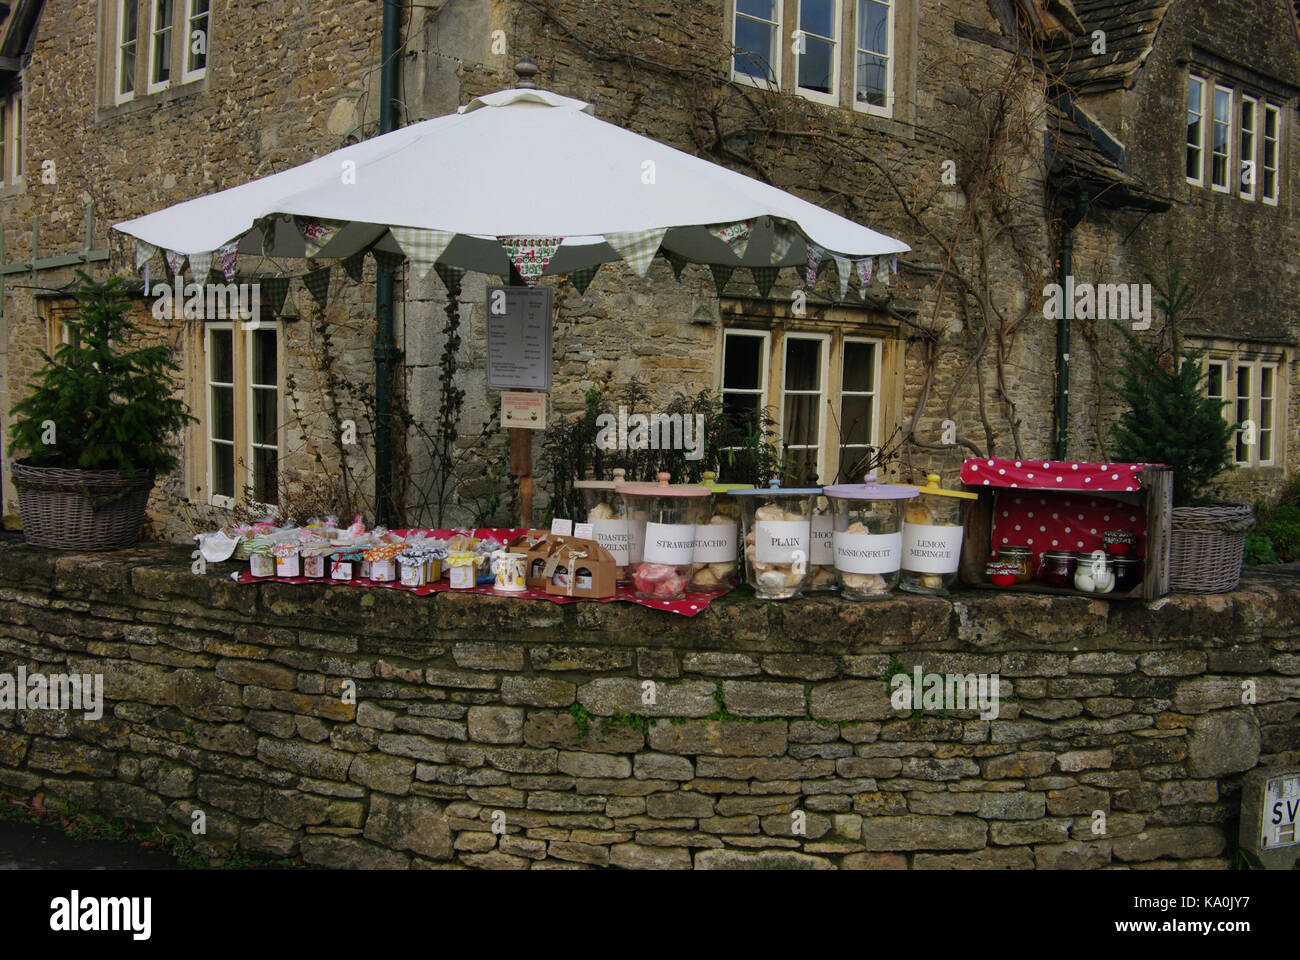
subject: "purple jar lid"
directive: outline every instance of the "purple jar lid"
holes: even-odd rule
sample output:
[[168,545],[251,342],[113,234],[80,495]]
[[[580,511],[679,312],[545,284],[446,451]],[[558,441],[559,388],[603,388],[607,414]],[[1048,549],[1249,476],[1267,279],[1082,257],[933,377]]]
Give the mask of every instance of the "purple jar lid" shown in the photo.
[[920,492],[916,487],[909,486],[878,483],[875,474],[868,474],[862,484],[842,484],[825,487],[823,492],[826,496],[838,499],[861,500],[882,500],[911,499],[919,496]]

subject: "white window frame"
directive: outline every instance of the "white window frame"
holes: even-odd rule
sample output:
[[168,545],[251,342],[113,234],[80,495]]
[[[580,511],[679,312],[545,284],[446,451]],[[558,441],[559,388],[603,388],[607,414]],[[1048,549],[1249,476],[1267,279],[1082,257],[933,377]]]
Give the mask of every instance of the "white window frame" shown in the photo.
[[801,54],[796,52],[794,56],[794,72],[795,92],[804,99],[830,106],[838,106],[840,101],[841,69],[841,61],[843,53],[841,38],[843,13],[842,0],[831,0],[833,7],[832,24],[834,36],[825,37],[802,30],[802,6],[806,0],[797,0],[796,9],[796,35],[800,43],[794,45],[796,48],[806,46],[807,37],[831,43],[832,47],[831,63],[832,71],[829,94],[799,85]]
[[[788,457],[791,449],[805,450],[815,445],[817,475],[820,481],[826,474],[826,463],[829,401],[830,397],[830,356],[832,340],[830,333],[822,333],[798,331],[784,333],[782,340],[782,363],[779,402],[777,406],[778,431],[783,456]],[[814,396],[819,396],[817,435],[813,444],[787,445],[785,434],[785,403],[787,396]],[[790,343],[795,340],[819,342],[819,388],[816,392],[803,390],[788,390],[786,385],[790,369],[789,354]]]
[[[1233,377],[1233,421],[1239,424],[1255,418],[1256,400],[1254,389],[1256,382],[1255,365],[1253,361],[1238,360],[1232,365]],[[1243,431],[1239,429],[1234,432],[1233,441],[1233,461],[1239,465],[1250,466],[1252,461],[1251,448],[1247,447],[1245,460],[1238,456]],[[1240,391],[1240,374],[1243,369],[1247,370],[1247,395],[1243,397]],[[1243,421],[1241,413],[1243,401],[1246,406],[1246,416]]]
[[[1204,78],[1194,74],[1188,74],[1188,93],[1184,116],[1184,126],[1190,126],[1190,116],[1197,116],[1199,123],[1199,143],[1192,143],[1185,132],[1184,172],[1185,172],[1189,153],[1195,149],[1197,156],[1197,177],[1185,176],[1188,183],[1197,186],[1204,186],[1206,173],[1206,152],[1207,128],[1206,93],[1210,86]],[[1192,85],[1199,85],[1200,93],[1198,102],[1199,112],[1192,109],[1190,102]]]
[[774,4],[776,17],[773,46],[775,59],[770,65],[774,75],[772,80],[758,79],[737,71],[735,66],[736,52],[736,22],[741,17],[763,23],[772,23],[740,11],[736,0],[732,0],[731,7],[730,42],[733,49],[729,64],[730,80],[765,90],[780,90],[782,82],[782,63],[784,56],[785,41],[783,35],[784,0],[775,0]]
[[[1227,410],[1229,404],[1228,385],[1227,379],[1229,367],[1228,361],[1220,359],[1206,361],[1206,394],[1209,398],[1221,401],[1220,412],[1225,421],[1232,422]],[[1210,392],[1210,385],[1209,370],[1217,367],[1220,372],[1220,386],[1221,392],[1217,394]]]
[[[845,429],[844,418],[844,401],[846,397],[870,397],[872,401],[872,421],[869,426],[867,449],[879,449],[881,408],[882,404],[881,390],[882,357],[884,346],[881,338],[845,335],[842,339],[840,361],[840,378],[839,399],[837,415],[841,432]],[[847,361],[847,347],[851,344],[868,344],[872,346],[872,373],[871,382],[873,387],[872,391],[851,391],[846,388],[845,366]],[[844,451],[858,450],[860,446],[846,444],[841,447],[837,444],[840,470],[844,469]]]
[[[114,103],[119,105],[133,100],[136,95],[136,87],[140,58],[140,32],[141,26],[138,0],[117,0],[116,11],[116,24],[114,48],[114,65],[112,73],[114,85]],[[129,45],[133,47],[134,55],[134,71],[131,76],[131,90],[126,92],[122,92],[122,56],[124,48]],[[134,7],[136,14],[135,35],[129,42],[122,39],[125,25],[125,15],[129,6]]]
[[[260,323],[256,328],[244,328],[245,377],[247,416],[246,414],[247,489],[256,490],[256,467],[255,450],[268,449],[270,445],[256,442],[254,427],[256,411],[253,399],[257,390],[269,390],[274,392],[276,400],[276,438],[275,445],[277,465],[276,503],[249,502],[258,507],[269,510],[275,509],[278,503],[279,481],[278,475],[282,465],[282,435],[284,430],[283,401],[279,372],[282,359],[282,340],[279,322]],[[269,385],[255,383],[253,378],[254,344],[258,332],[268,332],[274,336],[276,353],[276,383]]]
[[[174,60],[176,25],[176,0],[148,0],[149,6],[148,35],[149,34],[146,93],[151,94],[163,91],[169,88],[176,73],[176,65]],[[155,54],[159,44],[159,31],[156,23],[159,3],[168,3],[171,13],[171,23],[164,30],[166,34],[166,44],[171,58],[168,80],[156,81],[154,75]]]
[[[852,53],[853,61],[853,81],[850,97],[853,110],[887,118],[892,117],[895,94],[895,71],[897,54],[896,29],[897,0],[875,0],[888,6],[887,20],[888,50],[884,55],[858,48],[860,32],[860,19],[863,0],[854,0]],[[886,61],[885,107],[878,107],[872,104],[859,102],[857,98],[858,84],[858,55],[861,52],[877,57],[883,56]]]
[[[719,377],[719,393],[724,401],[728,394],[747,396],[757,396],[759,400],[759,412],[760,418],[769,408],[768,395],[771,346],[771,335],[769,331],[737,327],[724,329],[721,360],[723,364]],[[749,337],[761,340],[760,355],[760,366],[757,389],[749,389],[727,388],[725,383],[727,339],[732,337]],[[729,447],[722,450],[735,450],[740,448]]]
[[[187,83],[202,79],[206,74],[211,51],[211,45],[213,12],[211,0],[209,0],[208,9],[204,12],[196,14],[195,7],[198,0],[185,0],[185,31],[181,54],[182,58],[181,83]],[[205,18],[205,55],[204,66],[193,70],[189,68],[194,29],[194,21],[198,17]]]
[[[1261,126],[1260,189],[1260,197],[1263,203],[1277,206],[1281,195],[1282,142],[1282,130],[1283,116],[1280,108],[1270,103],[1264,103],[1264,122]],[[1264,188],[1266,174],[1271,171],[1274,175],[1274,191],[1272,195],[1268,194]],[[1270,168],[1266,163],[1269,142],[1273,143],[1274,157],[1274,165]],[[1267,134],[1269,116],[1275,117],[1274,130],[1275,136],[1270,139]]]
[[[213,437],[213,429],[215,421],[212,391],[214,387],[229,388],[231,392],[232,414],[232,424],[237,423],[239,385],[235,379],[239,369],[238,358],[238,334],[233,323],[205,323],[203,331],[204,363],[205,437],[205,480],[209,503],[214,506],[228,509],[234,507],[240,498],[238,483],[239,473],[237,456],[238,438],[237,434],[229,440]],[[214,482],[214,458],[212,454],[214,443],[230,447],[232,459],[232,482],[236,485],[231,496],[216,493]],[[232,383],[213,380],[215,352],[212,348],[212,334],[218,331],[229,331],[231,335],[231,353]]]
[[[1233,161],[1233,140],[1235,104],[1236,100],[1233,89],[1214,83],[1210,117],[1209,164],[1210,185],[1213,192],[1230,193],[1232,188],[1234,166]],[[1215,133],[1219,127],[1226,127],[1223,154],[1217,150]],[[1218,157],[1223,157],[1224,182],[1220,184],[1215,179],[1215,162]],[[1227,95],[1226,121],[1220,121],[1218,110],[1221,93]]]
[[[1257,394],[1256,443],[1253,454],[1255,465],[1262,467],[1275,465],[1277,458],[1277,414],[1279,365],[1274,362],[1255,361],[1259,376],[1254,388]],[[1271,373],[1272,387],[1271,395],[1266,398],[1264,394],[1264,376],[1266,371]],[[1260,455],[1263,448],[1263,438],[1266,431],[1269,435],[1270,445],[1269,458],[1265,459]],[[1266,402],[1269,414],[1269,427],[1264,427],[1264,415]]]
[[[1259,103],[1257,98],[1243,93],[1241,100],[1241,108],[1238,112],[1240,127],[1238,137],[1239,150],[1237,179],[1239,194],[1242,199],[1254,201],[1257,195],[1257,183],[1259,172],[1258,156],[1259,128]],[[1246,122],[1247,108],[1249,108],[1250,124],[1248,128]]]

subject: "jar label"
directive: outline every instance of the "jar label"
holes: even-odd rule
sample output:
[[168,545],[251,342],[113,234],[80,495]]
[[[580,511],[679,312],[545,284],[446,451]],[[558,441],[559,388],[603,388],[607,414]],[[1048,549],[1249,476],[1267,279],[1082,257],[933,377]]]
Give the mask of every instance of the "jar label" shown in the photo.
[[733,522],[725,524],[698,524],[695,528],[696,543],[694,554],[694,563],[734,563],[737,559],[737,525]]
[[810,526],[809,520],[802,521],[757,521],[755,537],[756,557],[757,562],[772,564],[793,564],[797,562],[807,563],[809,554]]
[[833,537],[833,516],[827,515],[813,515],[811,519],[811,553],[810,562],[816,566],[831,566],[834,562]]
[[672,565],[690,565],[694,556],[696,528],[694,524],[665,524],[649,522],[646,526],[643,558],[644,562]]
[[630,540],[629,525],[624,517],[615,519],[597,519],[591,521],[596,541],[614,558],[617,566],[628,566],[630,555]]
[[646,521],[628,518],[626,523],[628,538],[628,565],[639,565],[643,560],[646,530]]
[[880,535],[862,534],[852,534],[838,530],[834,535],[835,566],[839,570],[847,573],[864,574],[892,574],[900,569],[902,557],[902,532]]
[[905,523],[903,529],[904,545],[903,568],[911,572],[942,574],[956,573],[959,569],[963,531],[961,526],[941,526]]

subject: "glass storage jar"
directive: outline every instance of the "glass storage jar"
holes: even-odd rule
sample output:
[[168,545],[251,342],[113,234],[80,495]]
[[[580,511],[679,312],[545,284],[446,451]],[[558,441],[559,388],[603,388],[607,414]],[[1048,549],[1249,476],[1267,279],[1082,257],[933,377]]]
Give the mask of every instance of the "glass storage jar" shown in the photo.
[[1074,589],[1074,577],[1077,565],[1077,558],[1075,552],[1064,550],[1048,550],[1043,553],[1038,564],[1037,575],[1038,579],[1050,586],[1061,589]]
[[752,484],[718,483],[713,472],[705,471],[701,485],[711,491],[711,496],[702,501],[696,513],[696,543],[688,590],[709,590],[732,587],[736,584],[739,555],[740,508],[733,495],[733,491],[753,488]]
[[645,599],[670,600],[684,598],[694,558],[696,529],[695,521],[701,501],[709,496],[709,490],[704,486],[670,485],[668,472],[660,472],[655,483],[626,483],[617,485],[615,489],[625,502],[627,516],[644,516],[644,527],[637,530],[640,541],[640,559],[631,573],[637,596]]
[[997,559],[1002,562],[1016,565],[1016,584],[1023,584],[1031,582],[1033,578],[1033,552],[1028,546],[1020,545],[1003,545],[998,548]]
[[753,586],[756,596],[762,599],[786,599],[799,595],[807,584],[810,574],[810,551],[812,499],[822,493],[821,488],[781,488],[774,479],[768,487],[734,491],[741,505],[745,534],[745,563],[747,580]]
[[823,494],[813,498],[810,522],[810,575],[807,590],[811,592],[838,591],[839,584],[835,573],[833,539],[834,526],[833,511],[829,498]]
[[923,594],[942,594],[952,587],[957,578],[961,557],[963,536],[962,515],[965,504],[977,499],[977,494],[941,488],[939,474],[927,474],[925,487],[919,487],[919,497],[905,506],[903,512],[903,559],[900,580],[900,590]]
[[862,484],[833,485],[825,488],[825,494],[831,499],[834,516],[833,542],[836,572],[841,594],[850,600],[883,599],[899,582],[903,554],[902,518],[904,502],[918,497],[918,490],[911,486],[879,484],[874,474],[868,474]]
[[617,569],[616,580],[623,583],[630,579],[630,546],[626,505],[622,497],[616,493],[616,486],[625,482],[625,469],[619,468],[612,471],[613,480],[582,480],[574,482],[574,488],[582,493],[586,512],[586,522],[592,526],[594,540],[614,558]]
[[1134,556],[1112,556],[1112,561],[1115,573],[1115,583],[1114,592],[1126,594],[1137,588],[1143,582],[1144,568],[1144,562],[1141,558]]
[[1082,592],[1103,594],[1113,592],[1116,584],[1114,559],[1100,550],[1091,554],[1085,553],[1077,553],[1073,588]]

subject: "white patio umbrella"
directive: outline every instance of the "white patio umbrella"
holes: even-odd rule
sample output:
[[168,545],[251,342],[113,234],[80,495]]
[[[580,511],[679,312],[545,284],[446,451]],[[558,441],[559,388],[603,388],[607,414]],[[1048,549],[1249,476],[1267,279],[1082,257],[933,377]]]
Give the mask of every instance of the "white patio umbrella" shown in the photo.
[[414,124],[333,152],[292,169],[114,225],[116,229],[137,239],[137,267],[160,249],[168,254],[174,271],[185,255],[201,281],[210,262],[233,275],[235,253],[289,257],[346,258],[369,249],[407,256],[421,277],[436,263],[504,276],[512,259],[525,280],[580,270],[622,258],[642,276],[659,248],[688,262],[758,268],[797,265],[834,256],[840,263],[841,283],[847,285],[847,261],[896,256],[910,247],[781,190],[596,118],[590,104],[526,86],[477,98],[453,114]]

